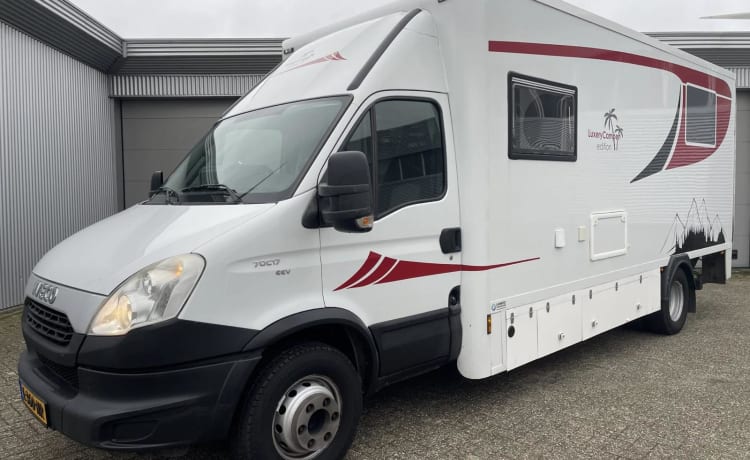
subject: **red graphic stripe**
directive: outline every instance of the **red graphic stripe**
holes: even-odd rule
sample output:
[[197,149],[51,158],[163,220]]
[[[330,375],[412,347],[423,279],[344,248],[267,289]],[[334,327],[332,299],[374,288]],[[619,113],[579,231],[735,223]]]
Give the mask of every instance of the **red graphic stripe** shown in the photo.
[[376,282],[392,269],[397,262],[396,260],[385,256],[380,264],[371,274],[361,281],[351,286],[350,288],[356,288],[361,287],[372,284]]
[[337,61],[346,60],[345,56],[344,58],[338,51],[327,55],[313,60],[296,66],[291,68],[286,71],[287,72],[304,67],[325,62],[330,61]]
[[720,95],[731,98],[731,91],[729,85],[723,80],[693,69],[680,65],[658,59],[630,53],[618,51],[587,47],[538,43],[501,41],[489,41],[489,51],[522,54],[580,58],[619,62],[653,68],[668,71],[674,74],[685,83],[689,83],[716,91]]
[[333,291],[336,291],[347,288],[358,281],[358,280],[366,275],[376,264],[383,256],[377,253],[371,251],[363,264],[357,272]]
[[[532,261],[539,260],[539,257],[492,265],[482,266],[455,264],[446,264],[406,261],[402,261],[387,257],[371,251],[363,264],[351,278],[338,287],[333,291],[363,287],[374,284],[382,284],[416,278],[463,271],[470,272],[485,271]],[[382,262],[372,273],[364,279],[361,279],[370,272],[382,258]]]
[[510,262],[485,266],[479,266],[456,264],[445,264],[407,261],[402,261],[385,277],[375,284],[380,284],[436,275],[461,271],[470,272],[485,271],[532,261],[540,259],[537,257]]

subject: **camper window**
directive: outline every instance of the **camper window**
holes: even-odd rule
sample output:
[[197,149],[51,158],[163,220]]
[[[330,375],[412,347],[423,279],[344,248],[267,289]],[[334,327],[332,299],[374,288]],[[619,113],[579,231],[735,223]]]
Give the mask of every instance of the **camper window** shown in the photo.
[[[416,99],[387,99],[377,103],[365,114],[341,149],[345,151],[361,151],[365,153],[372,169],[376,214],[377,219],[409,204],[435,200],[441,198],[445,189],[445,158],[441,118],[438,107],[432,102]],[[375,136],[371,136],[374,128]]]
[[687,115],[686,120],[685,141],[688,143],[714,147],[715,146],[716,136],[716,94],[698,87],[687,85],[686,98]]
[[576,161],[576,139],[577,91],[575,87],[515,74],[509,74],[509,157],[513,159],[524,159]]

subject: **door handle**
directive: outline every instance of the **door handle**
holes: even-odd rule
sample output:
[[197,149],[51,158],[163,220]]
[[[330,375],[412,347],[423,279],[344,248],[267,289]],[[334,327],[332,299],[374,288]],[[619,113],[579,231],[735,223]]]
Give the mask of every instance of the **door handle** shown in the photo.
[[462,248],[461,235],[461,230],[459,226],[454,228],[447,228],[442,230],[439,238],[441,251],[445,254],[460,252]]

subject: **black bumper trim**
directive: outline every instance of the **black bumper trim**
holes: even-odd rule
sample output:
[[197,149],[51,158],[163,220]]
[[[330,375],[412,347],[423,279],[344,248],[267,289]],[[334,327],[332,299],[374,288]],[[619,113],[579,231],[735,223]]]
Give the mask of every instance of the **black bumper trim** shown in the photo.
[[28,388],[47,403],[48,417],[50,427],[81,443],[99,448],[136,451],[178,446],[222,438],[227,435],[237,406],[243,394],[250,375],[260,359],[260,355],[239,357],[233,360],[178,369],[135,373],[119,373],[94,370],[83,367],[78,368],[79,390],[74,394],[62,390],[45,372],[44,366],[32,350],[21,354],[18,367],[19,378]]

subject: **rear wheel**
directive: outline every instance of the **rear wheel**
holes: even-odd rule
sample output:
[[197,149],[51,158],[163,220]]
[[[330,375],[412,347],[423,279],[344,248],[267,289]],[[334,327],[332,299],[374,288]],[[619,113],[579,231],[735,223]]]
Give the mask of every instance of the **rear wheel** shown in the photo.
[[674,273],[668,287],[668,297],[667,301],[663,303],[660,311],[654,313],[646,318],[649,328],[655,332],[671,335],[680,332],[686,321],[690,291],[691,288],[684,270],[678,268]]
[[263,368],[253,384],[237,422],[231,453],[237,458],[250,459],[318,460],[342,458],[353,441],[362,407],[361,380],[349,359],[338,350],[322,343],[308,343],[294,346],[280,353]]

